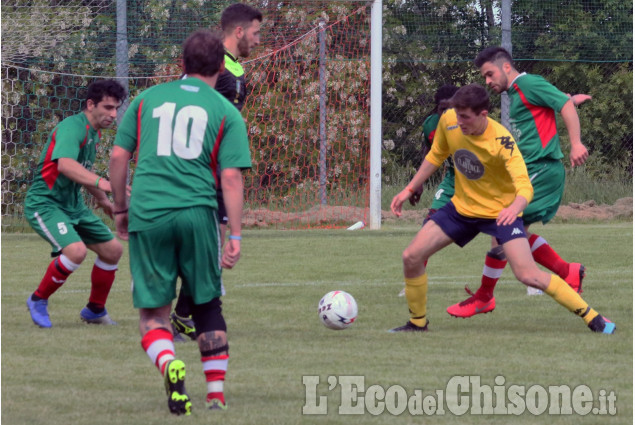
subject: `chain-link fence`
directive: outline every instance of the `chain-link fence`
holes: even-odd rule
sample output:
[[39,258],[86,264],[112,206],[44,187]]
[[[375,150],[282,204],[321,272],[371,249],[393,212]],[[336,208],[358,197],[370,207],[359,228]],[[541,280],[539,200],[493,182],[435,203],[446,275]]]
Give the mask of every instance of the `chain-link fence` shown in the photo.
[[[351,220],[346,211],[367,206],[369,92],[370,2],[360,1],[327,1],[299,0],[272,2],[249,1],[264,12],[261,46],[244,64],[251,93],[245,111],[256,165],[247,178],[250,210],[289,213],[300,226]],[[202,27],[217,28],[221,11],[232,2],[196,0],[169,3],[148,0],[20,1],[2,1],[2,227],[22,225],[22,202],[47,135],[59,121],[79,111],[85,88],[93,79],[116,77],[124,69],[132,97],[150,85],[177,77],[180,73],[179,58],[181,43],[190,31]],[[632,4],[616,0],[575,0],[567,2],[518,0],[512,3],[512,48],[519,70],[541,74],[566,93],[588,93],[594,98],[579,109],[583,141],[592,153],[586,169],[595,178],[617,179],[632,189]],[[421,160],[421,123],[433,107],[433,94],[442,83],[461,84],[483,81],[471,61],[483,47],[501,43],[501,4],[499,0],[461,1],[437,0],[383,0],[383,182],[387,185],[410,176]],[[302,214],[320,204],[319,138],[327,140],[327,204],[343,208],[331,216],[309,218]],[[95,170],[104,174],[115,129],[105,132]],[[322,21],[325,53],[320,57],[320,26]],[[325,96],[326,113],[320,115],[318,97]],[[326,76],[324,93],[319,85],[321,64]],[[326,117],[326,136],[319,133],[321,115]],[[121,27],[123,5],[127,24]],[[117,53],[125,40],[124,57]]]

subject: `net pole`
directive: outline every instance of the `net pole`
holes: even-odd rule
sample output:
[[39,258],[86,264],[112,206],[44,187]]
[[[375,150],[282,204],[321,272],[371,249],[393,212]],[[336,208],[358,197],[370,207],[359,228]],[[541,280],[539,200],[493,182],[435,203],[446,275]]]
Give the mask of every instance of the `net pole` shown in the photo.
[[380,229],[381,225],[381,162],[382,122],[382,6],[382,0],[373,0],[371,7],[370,29],[371,33],[370,97],[370,174],[369,183],[370,187],[369,206],[369,228],[373,230]]
[[[116,78],[123,86],[127,93],[129,93],[129,67],[128,52],[127,29],[127,9],[126,0],[117,0],[116,13],[117,17],[116,56]],[[128,98],[126,98],[121,106],[118,110],[117,117],[117,123],[120,122],[129,104]]]
[[327,141],[326,134],[326,72],[325,68],[326,56],[325,52],[326,48],[325,43],[325,21],[320,19],[318,36],[319,40],[319,83],[320,87],[319,102],[319,132],[320,138],[319,161],[320,202],[322,206],[327,204],[326,181],[326,145]]
[[[508,51],[512,55],[511,28],[511,0],[502,0],[501,7],[501,27],[502,31],[501,36],[501,46]],[[510,100],[506,91],[501,94],[501,122],[509,131],[510,127]]]

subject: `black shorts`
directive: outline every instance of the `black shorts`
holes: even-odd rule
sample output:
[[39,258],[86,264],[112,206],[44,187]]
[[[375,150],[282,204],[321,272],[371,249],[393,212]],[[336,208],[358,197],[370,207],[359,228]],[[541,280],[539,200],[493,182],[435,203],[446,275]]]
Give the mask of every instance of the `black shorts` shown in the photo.
[[496,219],[467,217],[459,214],[452,202],[448,202],[445,206],[438,210],[430,217],[443,231],[447,235],[458,245],[463,247],[480,233],[484,233],[494,237],[500,245],[517,238],[526,238],[522,220],[519,216],[512,224],[503,226],[496,223]]
[[227,213],[226,210],[223,197],[222,189],[219,188],[217,191],[218,214],[219,222],[220,224],[227,225],[228,221]]

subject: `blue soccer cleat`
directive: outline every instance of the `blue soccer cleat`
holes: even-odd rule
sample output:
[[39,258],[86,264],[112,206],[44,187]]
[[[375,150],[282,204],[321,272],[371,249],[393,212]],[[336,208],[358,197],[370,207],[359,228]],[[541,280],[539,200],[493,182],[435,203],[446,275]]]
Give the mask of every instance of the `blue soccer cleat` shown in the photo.
[[83,322],[90,324],[113,325],[117,325],[117,323],[111,319],[107,312],[106,308],[100,313],[95,313],[86,307],[84,307],[80,313],[80,317]]
[[32,319],[35,324],[43,328],[51,328],[52,326],[47,308],[48,304],[48,300],[42,299],[35,301],[33,301],[30,295],[26,302],[28,308]]

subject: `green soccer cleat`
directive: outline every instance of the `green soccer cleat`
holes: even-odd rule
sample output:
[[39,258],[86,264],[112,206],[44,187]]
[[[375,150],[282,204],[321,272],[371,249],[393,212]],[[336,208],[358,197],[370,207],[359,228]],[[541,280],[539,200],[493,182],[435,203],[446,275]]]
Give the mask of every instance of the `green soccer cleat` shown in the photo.
[[185,386],[185,365],[183,361],[176,359],[169,361],[165,368],[164,377],[166,391],[168,398],[168,406],[172,414],[179,415],[184,414],[187,416],[191,414],[191,409],[192,405],[189,396],[186,391]]
[[206,405],[207,409],[212,410],[227,410],[227,404],[216,398],[206,401]]
[[175,342],[183,342],[184,340],[181,335],[181,334],[186,336],[192,340],[196,340],[197,336],[194,321],[190,318],[184,318],[179,316],[175,313],[171,313],[170,318]]

